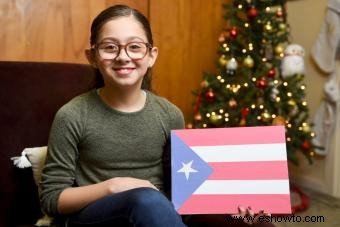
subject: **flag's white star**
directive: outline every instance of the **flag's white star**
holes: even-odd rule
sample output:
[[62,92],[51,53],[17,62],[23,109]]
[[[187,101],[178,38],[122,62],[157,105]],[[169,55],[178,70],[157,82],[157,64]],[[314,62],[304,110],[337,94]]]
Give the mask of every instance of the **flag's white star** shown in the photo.
[[185,174],[187,181],[189,177],[189,175],[190,173],[199,172],[191,167],[191,166],[193,162],[193,160],[187,163],[183,163],[182,161],[182,165],[183,167],[176,172],[182,172]]

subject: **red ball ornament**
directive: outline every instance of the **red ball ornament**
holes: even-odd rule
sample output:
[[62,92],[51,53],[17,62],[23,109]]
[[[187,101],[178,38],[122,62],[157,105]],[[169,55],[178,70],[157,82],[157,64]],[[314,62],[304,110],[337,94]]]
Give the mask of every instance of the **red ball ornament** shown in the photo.
[[205,80],[203,80],[200,84],[201,87],[203,88],[207,88],[209,86],[209,82]]
[[213,102],[215,99],[215,94],[210,88],[210,90],[206,92],[205,96],[207,101],[209,102]]
[[283,17],[283,12],[280,8],[280,10],[277,10],[276,15],[276,16],[280,18],[281,17]]
[[257,81],[257,87],[262,88],[260,89],[265,89],[267,87],[268,83],[265,79],[261,79]]
[[237,107],[237,101],[234,99],[229,100],[229,104],[228,102],[230,108],[234,109],[235,108]]
[[270,78],[274,78],[276,74],[275,69],[270,69],[267,74],[268,77]]
[[249,113],[249,108],[242,108],[241,110],[241,114],[242,118],[246,118]]
[[255,7],[251,7],[248,11],[247,14],[250,19],[255,19],[253,18],[257,17],[258,13],[257,9]]
[[202,119],[202,117],[200,113],[196,113],[198,114],[195,114],[194,119],[196,121],[201,121]]
[[190,123],[189,122],[186,126],[187,129],[192,129],[193,127],[194,126]]
[[301,148],[305,151],[306,151],[310,150],[311,146],[311,143],[310,145],[309,141],[306,140],[302,143]]
[[231,34],[229,35],[233,38],[236,38],[238,34],[237,28],[236,27],[232,27],[229,33]]

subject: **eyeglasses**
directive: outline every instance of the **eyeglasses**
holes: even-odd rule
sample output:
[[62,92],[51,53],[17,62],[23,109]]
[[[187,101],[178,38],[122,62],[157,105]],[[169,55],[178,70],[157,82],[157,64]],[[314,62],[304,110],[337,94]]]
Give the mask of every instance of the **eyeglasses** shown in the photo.
[[95,47],[98,51],[100,57],[105,60],[114,60],[120,53],[121,49],[124,49],[128,57],[132,60],[137,60],[141,59],[145,57],[148,51],[148,50],[152,48],[152,45],[148,43],[140,42],[131,42],[124,45],[121,45],[116,43],[110,42],[103,42],[95,45]]

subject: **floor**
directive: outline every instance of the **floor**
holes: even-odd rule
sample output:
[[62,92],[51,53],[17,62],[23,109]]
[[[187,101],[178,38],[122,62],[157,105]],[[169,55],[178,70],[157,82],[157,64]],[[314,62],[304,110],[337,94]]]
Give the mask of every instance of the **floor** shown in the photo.
[[[307,209],[302,212],[294,213],[295,217],[291,216],[290,222],[278,219],[277,221],[273,223],[277,227],[315,227],[340,227],[340,199],[339,199],[305,189],[303,191],[310,199],[310,205]],[[304,220],[312,220],[315,222],[307,222]]]

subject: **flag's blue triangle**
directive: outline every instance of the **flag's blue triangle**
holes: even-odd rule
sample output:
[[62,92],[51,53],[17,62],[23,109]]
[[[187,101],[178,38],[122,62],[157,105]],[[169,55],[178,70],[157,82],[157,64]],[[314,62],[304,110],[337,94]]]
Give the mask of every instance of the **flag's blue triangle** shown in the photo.
[[[175,132],[171,132],[171,162],[172,194],[172,201],[177,211],[183,204],[192,194],[208,177],[213,171],[213,169],[195,153],[177,136]],[[183,168],[183,164],[187,164],[192,162],[191,168],[198,172],[191,172],[187,180],[184,172],[179,172],[177,171]]]

